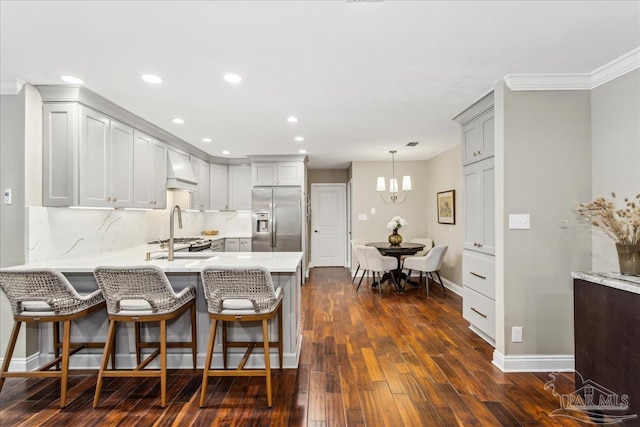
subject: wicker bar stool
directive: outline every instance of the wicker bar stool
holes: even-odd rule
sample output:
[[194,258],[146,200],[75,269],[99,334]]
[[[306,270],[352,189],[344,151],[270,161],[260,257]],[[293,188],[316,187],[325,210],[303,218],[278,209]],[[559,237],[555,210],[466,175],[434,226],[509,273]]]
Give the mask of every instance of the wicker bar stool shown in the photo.
[[[267,401],[268,407],[272,408],[272,394],[270,356],[269,347],[276,344],[279,351],[279,364],[281,370],[283,365],[282,288],[275,290],[271,275],[265,267],[256,266],[254,267],[206,267],[201,274],[211,324],[208,347],[203,374],[200,403],[200,407],[204,406],[208,377],[213,376],[262,376],[266,377]],[[263,342],[229,342],[227,338],[227,322],[262,322]],[[223,364],[224,369],[211,369],[211,365],[216,336],[217,326],[219,320],[222,324]],[[227,351],[229,347],[248,347],[236,370],[227,370]],[[255,347],[264,347],[265,369],[245,369],[245,365]],[[278,319],[278,341],[269,341],[268,322],[277,315]]]
[[[105,302],[101,291],[97,290],[87,295],[80,295],[61,273],[53,270],[43,269],[39,270],[0,270],[0,286],[6,295],[11,305],[14,321],[13,328],[0,373],[0,391],[4,384],[5,378],[16,377],[56,377],[61,379],[60,406],[65,408],[66,400],[70,356],[85,348],[104,348],[104,342],[71,342],[71,322],[105,307]],[[22,323],[40,323],[52,321],[53,327],[55,359],[33,371],[25,372],[8,372],[8,371]],[[63,341],[59,342],[59,323],[63,323]],[[49,370],[55,366],[56,370]],[[59,354],[62,347],[62,355]]]
[[[166,407],[167,359],[167,347],[176,348],[191,348],[194,370],[196,366],[197,349],[195,300],[196,294],[194,286],[189,286],[176,294],[163,271],[155,265],[124,267],[97,267],[94,273],[99,286],[105,296],[109,318],[109,332],[98,376],[96,391],[93,404],[94,408],[98,405],[104,377],[159,377],[161,381],[161,406]],[[118,322],[135,322],[136,353],[137,365],[135,369],[121,370],[107,370],[107,360],[111,345],[115,343],[116,329]],[[177,318],[190,309],[191,313],[191,342],[167,342],[167,321]],[[159,342],[142,342],[140,335],[140,323],[160,322]],[[141,362],[140,360],[140,348],[153,348],[157,349]],[[160,355],[160,370],[143,369],[148,365]]]

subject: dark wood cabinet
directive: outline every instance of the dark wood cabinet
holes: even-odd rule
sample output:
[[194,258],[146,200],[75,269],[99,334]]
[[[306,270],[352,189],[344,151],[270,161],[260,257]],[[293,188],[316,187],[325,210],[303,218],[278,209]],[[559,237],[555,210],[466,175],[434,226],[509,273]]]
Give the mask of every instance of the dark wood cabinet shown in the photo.
[[[629,409],[625,411],[610,411],[610,415],[625,415],[638,414],[638,418],[626,421],[621,425],[628,426],[640,426],[640,294],[580,279],[574,279],[574,310],[575,368],[585,381],[590,380],[620,396],[627,394],[629,402]],[[580,379],[576,374],[576,389],[581,388]]]

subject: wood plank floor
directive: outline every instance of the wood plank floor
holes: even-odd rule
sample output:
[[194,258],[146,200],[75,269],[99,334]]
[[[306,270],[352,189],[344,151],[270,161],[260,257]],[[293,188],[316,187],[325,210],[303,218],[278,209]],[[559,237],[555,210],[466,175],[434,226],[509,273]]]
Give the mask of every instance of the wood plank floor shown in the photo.
[[[172,371],[169,377],[167,409],[159,408],[159,379],[105,379],[100,408],[92,409],[96,373],[89,372],[71,377],[67,408],[59,409],[59,382],[54,379],[8,379],[0,396],[0,426],[108,425],[113,426],[410,426],[517,426],[584,425],[570,420],[549,417],[549,413],[559,407],[558,401],[544,386],[548,375],[527,373],[505,374],[491,364],[492,348],[470,331],[461,316],[461,298],[450,292],[444,297],[440,287],[432,283],[429,301],[425,299],[424,287],[398,295],[385,285],[381,296],[364,283],[357,295],[345,268],[315,268],[303,289],[303,345],[299,369],[274,374],[274,408],[267,410],[263,378],[211,378],[205,408],[199,409],[200,372],[196,371]],[[563,377],[560,385],[565,393],[574,390],[572,377]]]

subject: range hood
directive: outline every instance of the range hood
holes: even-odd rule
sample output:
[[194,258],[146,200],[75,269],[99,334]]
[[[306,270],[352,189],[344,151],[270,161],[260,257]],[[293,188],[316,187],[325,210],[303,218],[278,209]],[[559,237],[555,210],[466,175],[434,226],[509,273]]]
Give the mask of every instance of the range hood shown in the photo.
[[191,191],[197,191],[197,182],[190,162],[188,156],[170,149],[168,150],[167,171],[167,189],[181,189]]

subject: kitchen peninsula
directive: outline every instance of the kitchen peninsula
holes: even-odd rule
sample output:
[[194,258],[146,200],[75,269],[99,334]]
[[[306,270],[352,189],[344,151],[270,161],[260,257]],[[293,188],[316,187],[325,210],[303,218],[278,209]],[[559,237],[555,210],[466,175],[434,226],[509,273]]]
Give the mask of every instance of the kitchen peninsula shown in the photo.
[[[43,260],[9,268],[51,268],[62,272],[80,293],[91,291],[99,288],[92,273],[97,266],[106,265],[113,266],[154,265],[160,267],[166,274],[174,289],[178,291],[189,285],[196,286],[197,296],[198,369],[203,367],[207,348],[209,325],[206,300],[202,291],[200,272],[206,266],[244,266],[257,265],[266,267],[271,273],[275,286],[283,288],[283,334],[284,368],[298,368],[301,343],[301,310],[302,252],[223,252],[197,256],[198,253],[183,253],[185,257],[169,261],[161,258],[163,253],[158,251],[160,245],[140,245],[132,248],[72,258]],[[106,337],[108,324],[107,313],[102,311],[76,322],[72,329],[72,341],[80,340],[99,341]],[[121,367],[135,367],[134,325],[129,324],[118,330],[116,364]],[[168,368],[192,369],[191,354],[187,349],[169,349]],[[229,340],[254,340],[261,337],[261,327],[257,324],[250,327],[229,327]],[[190,333],[188,317],[184,316],[168,326],[168,341],[180,341]],[[71,368],[98,368],[101,357],[100,352],[75,355],[71,360]],[[51,335],[44,326],[40,337],[41,360],[53,359]],[[254,352],[247,363],[247,367],[262,366],[264,355],[260,352]],[[238,362],[244,353],[240,348],[234,354],[230,348],[229,361],[231,366]],[[145,341],[153,340],[157,335],[157,328],[152,328],[143,331]],[[274,367],[278,366],[277,349],[272,349],[271,362]],[[222,360],[214,355],[213,366],[222,367]],[[270,328],[270,336],[277,336],[277,327],[275,323]],[[145,261],[146,252],[155,252],[150,261]],[[216,344],[215,353],[221,353],[222,345]]]

